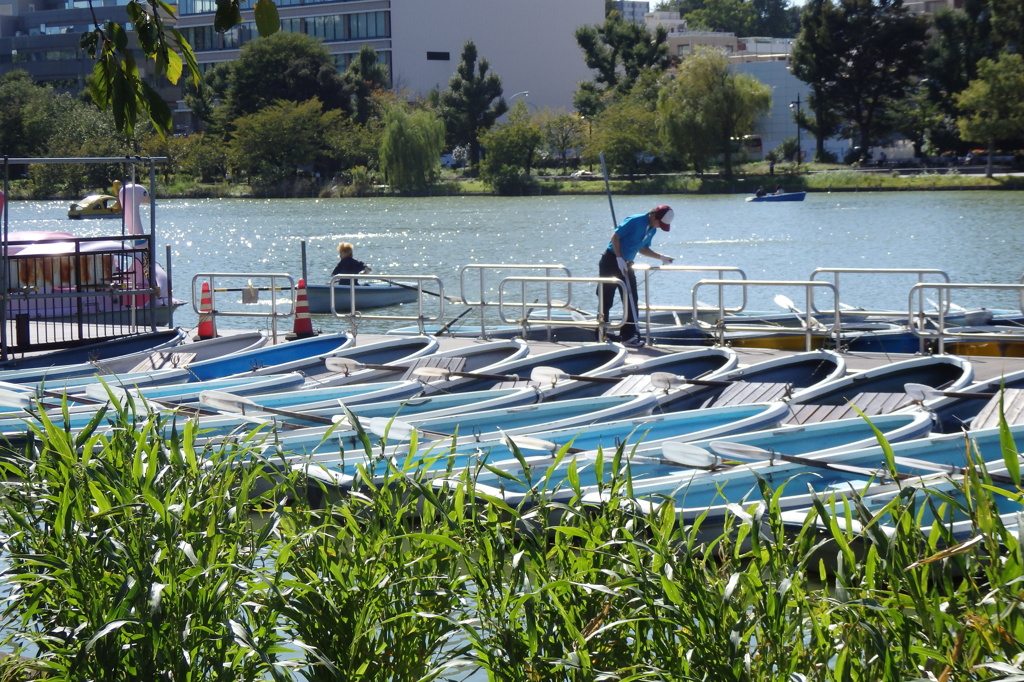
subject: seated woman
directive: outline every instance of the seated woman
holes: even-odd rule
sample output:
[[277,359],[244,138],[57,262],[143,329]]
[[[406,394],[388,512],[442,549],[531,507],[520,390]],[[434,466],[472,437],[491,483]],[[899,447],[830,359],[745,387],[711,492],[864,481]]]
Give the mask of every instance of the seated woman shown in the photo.
[[[332,273],[332,278],[337,275],[356,274],[367,274],[373,269],[361,261],[357,260],[353,257],[353,246],[351,243],[343,242],[338,245],[339,260]],[[352,284],[357,285],[360,283],[352,278],[347,278],[338,280],[338,284],[347,286]]]

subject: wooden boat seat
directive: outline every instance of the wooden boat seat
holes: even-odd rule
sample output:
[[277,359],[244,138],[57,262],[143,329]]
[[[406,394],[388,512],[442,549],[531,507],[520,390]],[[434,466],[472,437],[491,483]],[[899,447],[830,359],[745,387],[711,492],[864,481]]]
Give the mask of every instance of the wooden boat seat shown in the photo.
[[783,422],[787,424],[807,424],[855,417],[859,416],[857,410],[867,416],[872,416],[890,413],[910,403],[910,399],[904,392],[863,392],[854,396],[848,401],[838,405],[828,404],[800,404],[791,406],[791,415]]
[[[156,353],[152,353],[137,365],[132,368],[129,372],[148,372],[157,370],[172,369],[186,366],[196,358],[197,353],[175,352],[160,352]],[[104,370],[102,363],[97,363],[103,373],[107,374],[111,372]]]
[[785,382],[755,382],[737,381],[723,390],[714,397],[708,399],[701,407],[736,405],[759,402],[769,402],[782,399],[789,396],[792,392],[790,384]]
[[450,371],[462,371],[466,363],[466,358],[459,356],[424,356],[426,357],[417,358],[408,364],[409,369],[402,376],[402,380],[417,379],[423,379],[414,374],[415,369],[425,367],[434,367],[446,369]]
[[[1009,425],[1020,424],[1024,419],[1024,389],[1005,389],[1002,399],[1006,420]],[[991,398],[971,422],[971,429],[974,430],[999,426],[1000,410],[1000,395]]]
[[604,395],[615,396],[626,395],[630,395],[648,392],[652,389],[650,376],[647,374],[636,374],[634,375],[626,375],[617,383],[610,386],[604,393]]

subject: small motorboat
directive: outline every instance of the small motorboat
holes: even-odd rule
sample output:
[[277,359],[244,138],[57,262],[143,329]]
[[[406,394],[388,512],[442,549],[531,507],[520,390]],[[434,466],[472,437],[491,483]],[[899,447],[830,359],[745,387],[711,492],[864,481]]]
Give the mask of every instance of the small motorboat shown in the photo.
[[747,202],[768,202],[791,201],[803,201],[806,195],[806,191],[797,191],[795,192],[790,192],[771,194],[766,194],[762,196],[754,196],[745,198]]
[[123,214],[122,206],[117,196],[102,194],[91,194],[70,205],[68,212],[68,219],[93,219],[120,218]]

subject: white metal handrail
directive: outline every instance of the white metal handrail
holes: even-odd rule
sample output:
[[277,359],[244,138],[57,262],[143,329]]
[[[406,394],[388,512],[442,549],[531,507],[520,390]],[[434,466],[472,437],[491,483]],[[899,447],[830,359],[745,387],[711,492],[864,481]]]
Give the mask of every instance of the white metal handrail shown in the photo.
[[[561,264],[470,264],[462,267],[459,272],[461,304],[479,309],[479,321],[482,338],[486,338],[486,318],[488,309],[500,307],[500,300],[488,300],[486,297],[488,277],[498,271],[540,271],[547,282],[545,299],[549,301],[553,300],[551,288],[557,283],[567,286],[565,299],[568,304],[572,304],[572,283],[567,281],[573,277],[569,268]],[[470,283],[468,279],[471,273],[476,273],[477,278],[475,300],[469,296]],[[500,286],[500,281],[495,286]]]
[[[277,338],[277,319],[294,316],[295,312],[296,284],[292,276],[286,273],[200,273],[193,276],[191,284],[191,303],[193,311],[201,318],[207,312],[215,323],[216,317],[262,317],[270,319],[273,338]],[[255,291],[288,292],[289,304],[285,313],[278,310],[277,295],[271,295],[269,311],[259,310],[219,310],[216,301],[217,293],[242,292],[249,290],[249,286],[218,286],[218,280],[237,280],[247,282],[254,280],[260,282],[260,286],[253,285]],[[204,280],[209,286],[211,311],[202,311],[201,284]]]
[[[833,310],[823,310],[812,304],[811,308],[815,313],[828,314],[838,311],[838,302],[842,300],[840,294],[841,275],[866,275],[876,278],[883,275],[916,275],[918,283],[925,283],[928,276],[935,276],[942,282],[950,282],[949,275],[943,270],[927,268],[867,268],[839,267],[837,268],[817,268],[811,273],[809,280],[816,281],[819,275],[832,275],[832,282],[836,290],[836,297]],[[871,311],[858,308],[858,313],[862,315],[871,315],[877,317],[897,317],[896,312],[889,310]],[[924,299],[922,297],[919,308],[923,311]],[[902,317],[902,311],[897,314]]]
[[[350,275],[342,275],[334,276],[331,281],[330,297],[332,314],[336,317],[348,319],[355,337],[359,320],[380,320],[413,322],[417,324],[420,334],[425,334],[425,324],[439,322],[444,319],[445,303],[453,297],[445,295],[443,283],[439,277],[431,275],[407,275],[375,274],[368,277],[372,279],[379,279],[394,283],[406,282],[409,288],[415,289],[418,293],[415,315],[407,315],[367,313],[357,310],[357,295],[354,278]],[[335,284],[344,279],[349,279],[348,287],[349,291],[350,307],[347,312],[337,311],[335,301]],[[437,297],[436,313],[428,316],[424,313],[426,297]],[[424,284],[428,284],[429,288],[424,289]]]
[[[692,290],[692,298],[693,306],[697,308],[698,293],[701,288],[710,286],[717,287],[735,286],[750,287],[797,287],[804,290],[804,322],[805,348],[812,351],[814,334],[813,329],[814,325],[811,304],[814,299],[814,290],[819,289],[826,289],[832,292],[834,300],[834,324],[829,330],[829,335],[834,337],[835,348],[840,348],[841,330],[841,314],[838,304],[838,290],[834,284],[826,282],[805,281],[799,280],[730,280],[717,279],[713,280],[702,280],[696,283]],[[726,327],[723,322],[720,327],[724,334]]]
[[[604,309],[605,292],[603,284],[614,284],[618,289],[620,300],[626,300],[627,293],[623,281],[614,277],[560,277],[514,276],[505,278],[498,284],[498,314],[501,321],[522,326],[525,338],[531,325],[539,325],[546,326],[550,337],[554,327],[563,326],[594,328],[598,339],[604,340],[609,329],[620,329],[625,322],[625,307],[622,316],[617,322],[605,320],[600,313],[589,318],[570,317],[564,318],[553,317],[552,312],[556,310],[562,310],[579,313],[580,311],[567,301],[548,299],[545,303],[527,302],[527,289],[532,284],[556,282],[570,286],[574,284],[594,286],[597,291],[599,312]],[[547,311],[546,317],[530,317],[530,309],[543,308]],[[513,285],[518,285],[518,300],[508,300]],[[507,311],[517,310],[516,317],[510,317]]]
[[923,340],[932,339],[938,342],[937,352],[941,354],[945,353],[945,343],[952,341],[975,340],[980,341],[994,341],[1007,338],[1005,332],[994,331],[990,333],[982,332],[957,333],[955,327],[946,327],[946,314],[951,302],[951,292],[967,290],[978,291],[1010,291],[1015,292],[1024,299],[1024,283],[1012,284],[954,283],[945,282],[941,283],[920,283],[913,286],[908,293],[908,313],[912,320],[919,310],[915,310],[915,297],[919,300],[923,298],[925,290],[934,290],[939,306],[938,314],[935,323],[936,328],[931,330],[912,325],[911,332]]
[[715,273],[717,279],[728,280],[727,274],[732,273],[737,274],[740,280],[747,280],[747,275],[743,269],[731,266],[654,265],[640,263],[633,266],[634,271],[643,272],[643,282],[642,286],[644,293],[642,308],[649,326],[652,312],[660,312],[685,313],[691,316],[692,322],[697,323],[701,313],[718,313],[719,319],[723,319],[727,313],[738,313],[745,309],[747,304],[747,291],[744,287],[741,291],[741,304],[737,307],[726,306],[724,300],[724,287],[719,287],[717,293],[717,305],[708,305],[698,302],[690,306],[680,305],[652,304],[650,293],[650,276],[656,272],[677,273]]

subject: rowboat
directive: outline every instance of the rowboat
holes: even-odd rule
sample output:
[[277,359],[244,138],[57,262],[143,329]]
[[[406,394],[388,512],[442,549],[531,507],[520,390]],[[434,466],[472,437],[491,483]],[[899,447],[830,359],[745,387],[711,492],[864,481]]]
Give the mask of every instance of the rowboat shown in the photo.
[[[339,361],[332,361],[333,373],[329,380],[329,385],[337,385],[404,378],[416,378],[413,374],[416,369],[424,367],[435,367],[451,371],[487,373],[492,365],[522,358],[530,353],[529,345],[523,339],[503,339],[490,341],[478,341],[448,350],[410,355],[404,358],[394,357],[386,360],[361,358],[346,351],[338,355]],[[391,343],[401,347],[403,339],[428,339],[437,347],[436,337],[426,336],[414,336],[386,339],[383,343]]]
[[419,295],[416,288],[383,282],[375,282],[351,286],[338,284],[333,286],[333,309],[332,305],[332,287],[328,285],[306,284],[306,290],[308,307],[311,314],[331,314],[335,311],[345,313],[352,310],[354,300],[356,310],[364,310],[389,306],[416,301]]
[[323,362],[324,358],[331,356],[353,345],[355,340],[349,335],[342,333],[335,333],[306,338],[213,359],[202,361],[188,365],[188,372],[193,382],[237,374],[260,375],[304,370]]
[[661,389],[660,410],[673,412],[708,407],[767,402],[787,398],[795,392],[833,381],[843,376],[846,370],[846,360],[840,355],[831,351],[817,350],[775,358],[708,377],[713,383],[689,382],[682,381],[678,386]]
[[931,414],[935,425],[934,430],[939,433],[960,433],[967,429],[976,430],[998,426],[1001,415],[1010,425],[1024,422],[1024,369],[1010,373],[968,385],[955,391],[935,388],[919,384],[908,383],[904,388],[912,398],[919,400],[921,408]]
[[943,390],[958,391],[970,383],[974,373],[971,363],[963,357],[949,355],[935,355],[904,360],[850,375],[795,393],[789,400],[793,413],[786,423],[803,424],[855,416],[859,413],[870,416],[892,412],[918,402],[906,392],[906,384],[913,383]]
[[[491,365],[486,373],[468,373],[439,371],[439,376],[421,377],[427,387],[425,393],[475,391],[498,387],[510,383],[524,382],[529,384],[534,371],[539,367],[551,367],[571,376],[593,377],[624,364],[628,351],[622,345],[605,343],[589,343],[580,345],[561,348],[541,354],[528,356]],[[543,392],[545,400],[566,396],[577,390],[582,390],[589,387],[588,381],[569,378],[558,378],[538,386]]]
[[[602,454],[593,450],[566,456],[555,453],[545,458],[514,458],[490,460],[489,470],[477,473],[476,487],[487,495],[497,495],[507,503],[517,505],[532,497],[544,496],[554,501],[566,502],[574,498],[600,500],[615,476],[628,471],[632,497],[638,498],[675,497],[690,504],[690,495],[678,492],[685,487],[688,492],[704,484],[713,489],[715,482],[743,478],[744,493],[757,489],[757,476],[772,474],[784,465],[790,476],[803,471],[783,458],[806,457],[843,461],[842,454],[878,444],[872,425],[860,418],[806,427],[784,426],[772,429],[693,440],[688,438],[645,441],[624,451],[621,470],[611,468],[611,453],[606,449]],[[928,434],[930,420],[926,414],[887,415],[872,424],[894,442],[909,440]],[[763,449],[774,458],[745,466],[727,465],[728,457],[717,457],[710,449],[720,443]],[[576,470],[577,483],[571,486],[566,482],[570,470]],[[691,455],[691,451],[704,452],[705,457]],[[817,471],[812,465],[805,465],[805,471]],[[703,500],[706,493],[698,493],[696,500]]]
[[46,369],[85,363],[90,364],[96,361],[109,360],[123,355],[144,353],[166,349],[182,343],[186,337],[185,331],[179,328],[162,330],[90,343],[73,348],[10,359],[0,363],[0,381],[16,381],[14,372],[21,370]]
[[[423,467],[442,476],[447,472],[464,470],[468,465],[476,468],[486,461],[518,461],[516,451],[548,461],[560,448],[587,451],[603,448],[609,452],[621,447],[627,452],[636,444],[673,439],[699,439],[771,427],[779,424],[789,410],[783,403],[763,403],[708,409],[575,426],[555,430],[519,429],[517,434],[488,440],[472,440],[453,444],[444,438],[426,443],[410,454],[405,440],[409,435],[404,428],[383,428],[383,452],[405,469]],[[339,457],[337,445],[332,453],[321,449],[295,457],[294,467],[307,471],[309,475],[337,486],[349,486],[357,464],[368,467],[373,475],[384,475],[387,464],[379,459],[369,461],[365,451],[354,448],[343,448]],[[430,435],[422,433],[423,424],[413,424],[418,434],[429,441]]]
[[792,201],[803,201],[806,195],[806,191],[791,192],[772,194],[766,194],[760,197],[756,196],[748,197],[744,200],[748,202],[769,202]]
[[711,347],[664,354],[632,363],[626,363],[596,374],[599,377],[610,377],[621,379],[616,383],[590,382],[588,387],[586,381],[571,393],[576,398],[592,395],[620,395],[641,393],[658,390],[654,376],[660,373],[670,375],[673,381],[682,382],[686,378],[705,379],[712,378],[736,368],[739,361],[738,355],[731,348],[717,347]]
[[[888,468],[886,452],[880,445],[830,456],[810,456],[787,460],[778,456],[770,463],[723,469],[708,476],[679,475],[659,480],[633,482],[633,497],[644,502],[638,507],[651,511],[663,504],[673,504],[678,518],[684,522],[692,522],[699,516],[704,524],[720,523],[727,514],[754,506],[765,506],[759,489],[762,483],[775,492],[774,503],[782,510],[810,507],[816,499],[851,500],[856,497],[870,513],[881,511],[901,490],[922,484],[923,479],[893,480]],[[962,471],[969,461],[967,453],[972,446],[984,457],[996,457],[985,467],[992,471],[1001,469],[999,429],[988,429],[971,435],[971,445],[959,434],[934,435],[891,445],[896,471],[901,477],[924,477],[934,483],[949,480],[949,475]],[[931,523],[931,512],[939,505],[921,505],[923,524]],[[1006,496],[1004,511],[1010,511],[1009,506],[1020,507],[1015,495]],[[608,501],[607,493],[585,497],[590,502]],[[1011,428],[1011,436],[1018,437],[1024,433],[1024,425]],[[954,513],[955,505],[943,504],[947,512]]]
[[308,387],[325,387],[379,380],[393,373],[391,367],[411,363],[430,356],[437,352],[440,344],[435,337],[425,336],[413,336],[386,339],[362,345],[352,345],[307,364],[301,370],[306,374]]
[[185,405],[198,402],[202,391],[218,390],[229,391],[242,396],[297,388],[305,382],[306,378],[298,372],[262,375],[254,377],[238,375],[190,383],[155,385],[140,387],[109,385],[105,383],[99,383],[88,386],[85,391],[86,397],[99,401],[112,397],[123,405],[129,399],[137,402],[145,401],[164,406],[175,405]]
[[15,383],[34,383],[74,377],[98,375],[119,375],[142,371],[152,371],[183,366],[188,363],[219,357],[262,347],[268,342],[267,336],[260,332],[249,332],[176,345],[165,345],[154,349],[120,355],[106,359],[50,367],[0,371],[0,381]]
[[[502,434],[524,433],[548,427],[574,431],[595,428],[624,419],[639,418],[649,414],[658,402],[653,396],[612,396],[575,399],[482,411],[471,411],[445,416],[413,415],[406,420],[383,419],[363,425],[364,430],[375,429],[382,441],[401,449],[413,429],[419,433],[423,452],[436,447],[432,442],[443,441],[442,447],[457,443],[456,451],[472,450],[480,443],[482,447],[500,441]],[[339,454],[363,447],[357,430],[315,428],[282,435],[275,441],[275,449],[283,456],[296,461],[351,461],[365,456],[346,454],[339,458]]]

